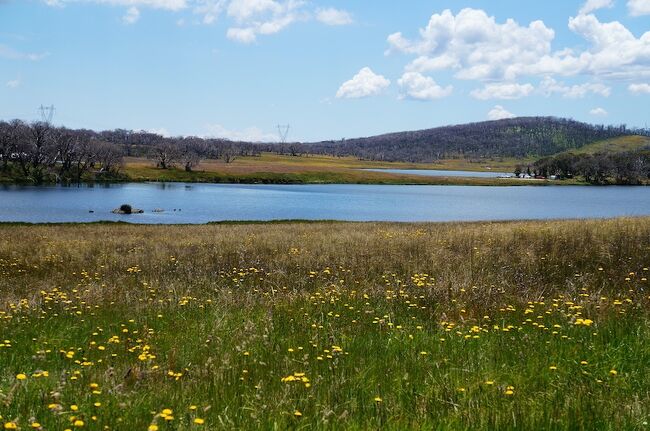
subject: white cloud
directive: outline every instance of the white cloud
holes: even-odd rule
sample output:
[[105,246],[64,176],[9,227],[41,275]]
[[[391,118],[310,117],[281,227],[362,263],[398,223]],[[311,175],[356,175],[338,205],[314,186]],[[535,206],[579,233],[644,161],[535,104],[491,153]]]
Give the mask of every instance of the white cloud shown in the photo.
[[144,132],[156,134],[165,137],[171,137],[171,135],[169,131],[165,128],[153,128],[155,129],[151,129],[143,130]]
[[650,94],[650,84],[646,83],[641,83],[639,84],[631,84],[628,86],[628,90],[633,93],[638,94],[647,93],[645,94]]
[[427,77],[417,72],[405,72],[398,81],[398,85],[402,88],[402,97],[406,97],[418,100],[434,100],[446,97],[452,94],[453,88],[451,85],[444,87],[437,84],[431,77]]
[[595,108],[589,111],[589,114],[593,116],[598,116],[603,117],[608,115],[608,112],[604,109],[600,107],[596,108]]
[[432,15],[427,26],[420,30],[420,37],[415,40],[409,40],[400,33],[395,33],[388,36],[389,52],[400,52],[415,55],[416,59],[407,66],[407,70],[423,72],[442,69],[452,69],[456,71],[456,77],[462,79],[515,79],[520,73],[517,66],[537,63],[539,58],[550,54],[555,33],[541,21],[535,21],[525,27],[510,19],[503,24],[497,23],[494,17],[490,17],[482,10],[466,8],[454,16],[450,10],[446,10],[439,14]]
[[42,53],[38,54],[34,53],[24,53],[16,50],[4,44],[0,44],[0,58],[4,58],[12,60],[24,60],[37,61],[42,59],[48,56],[48,53]]
[[123,23],[128,24],[133,24],[137,22],[139,20],[140,16],[140,11],[134,5],[127,10],[125,14],[122,18]]
[[224,9],[226,4],[226,0],[196,0],[193,8],[193,12],[198,15],[202,15],[203,16],[202,20],[203,24],[209,25],[214,23],[218,18],[221,14]]
[[[455,15],[449,10],[432,15],[426,27],[421,29],[417,38],[409,39],[400,32],[389,35],[387,54],[398,52],[415,57],[405,66],[405,71],[425,72],[437,70],[451,70],[456,78],[471,80],[512,82],[524,76],[570,76],[581,75],[606,79],[638,79],[650,77],[650,30],[638,38],[618,21],[602,23],[592,14],[583,13],[569,19],[569,29],[587,41],[587,48],[582,51],[565,48],[557,50],[551,49],[556,33],[541,21],[534,21],[524,27],[510,18],[501,24],[482,10],[465,8]],[[586,10],[609,5],[606,1],[590,2]]]
[[247,43],[252,43],[256,41],[256,35],[255,31],[251,28],[229,28],[227,31],[227,38],[242,43],[249,44]]
[[278,140],[277,134],[267,133],[256,127],[250,127],[240,131],[228,129],[221,125],[217,124],[209,124],[205,126],[206,132],[203,136],[207,137],[220,138],[236,141],[257,142],[274,142]]
[[316,13],[316,19],[321,22],[327,25],[336,26],[352,24],[353,23],[353,19],[350,13],[344,10],[340,10],[333,8],[326,8],[322,9],[318,9]]
[[300,0],[289,0],[282,2],[274,0],[231,0],[227,12],[229,16],[235,20],[239,25],[229,28],[227,32],[227,37],[232,40],[244,43],[251,43],[255,41],[258,35],[268,35],[277,33],[296,21],[306,19],[307,15],[301,10],[305,3]]
[[6,85],[7,87],[13,89],[19,87],[21,83],[20,79],[15,79],[7,82]]
[[232,0],[227,8],[228,15],[234,18],[239,22],[243,22],[254,17],[268,12],[279,13],[281,8],[281,4],[273,0]]
[[627,4],[628,9],[631,15],[633,16],[650,15],[650,0],[629,0]]
[[611,93],[611,88],[601,83],[587,83],[568,86],[561,82],[557,81],[548,75],[541,81],[539,89],[541,93],[548,97],[554,94],[559,94],[566,98],[582,98],[591,93],[605,97],[609,97]]
[[82,2],[103,4],[115,6],[134,7],[146,7],[174,11],[178,11],[188,7],[188,0],[42,0],[49,6],[59,7],[69,3],[78,3]]
[[[127,8],[122,19],[125,24],[132,24],[137,22],[145,8],[166,10],[174,13],[188,9],[194,14],[200,16],[200,22],[207,25],[214,24],[223,13],[231,20],[225,35],[230,39],[242,43],[254,43],[260,35],[269,35],[277,33],[298,21],[317,20],[328,25],[345,25],[353,22],[351,14],[344,10],[332,8],[317,8],[307,0],[40,0],[50,6],[62,7],[67,4],[78,3],[90,3]],[[176,21],[179,26],[186,25],[185,18],[181,18]]]
[[362,98],[377,95],[390,85],[390,81],[383,76],[376,74],[368,67],[364,67],[351,79],[343,83],[338,90],[336,94],[336,98]]
[[506,110],[503,106],[499,105],[495,105],[493,109],[492,109],[488,112],[487,116],[489,120],[496,120],[512,118],[517,117],[514,114]]
[[587,0],[580,10],[578,14],[587,14],[599,9],[605,8],[609,8],[613,7],[613,0]]
[[534,86],[528,83],[527,84],[509,83],[494,83],[485,85],[484,88],[471,91],[471,96],[477,99],[483,100],[494,99],[500,99],[509,100],[518,99],[529,95],[534,91]]
[[650,32],[644,33],[640,38],[636,38],[624,25],[617,21],[602,23],[593,15],[581,15],[569,19],[569,28],[592,44],[591,49],[573,57],[575,65],[568,72],[601,76],[616,79],[629,79],[650,76]]

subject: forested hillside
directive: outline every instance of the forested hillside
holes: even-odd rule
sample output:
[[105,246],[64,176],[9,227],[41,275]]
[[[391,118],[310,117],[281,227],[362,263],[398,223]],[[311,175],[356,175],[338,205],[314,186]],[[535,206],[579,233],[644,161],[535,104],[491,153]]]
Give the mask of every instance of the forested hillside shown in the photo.
[[605,139],[635,134],[647,134],[646,130],[630,130],[624,126],[614,126],[592,125],[571,120],[551,117],[523,117],[519,118],[442,127],[424,130],[389,134],[366,138],[353,139],[337,142],[313,143],[314,151],[337,155],[353,155],[363,159],[394,161],[427,162],[448,158],[472,158],[546,156],[581,147]]

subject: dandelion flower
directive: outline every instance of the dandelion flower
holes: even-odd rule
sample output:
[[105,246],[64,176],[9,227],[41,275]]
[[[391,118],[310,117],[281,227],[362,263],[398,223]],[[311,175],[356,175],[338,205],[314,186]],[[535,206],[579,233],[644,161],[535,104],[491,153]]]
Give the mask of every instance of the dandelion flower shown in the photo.
[[26,380],[27,378],[27,376],[25,374],[21,373],[19,374],[17,374],[16,377],[17,380]]

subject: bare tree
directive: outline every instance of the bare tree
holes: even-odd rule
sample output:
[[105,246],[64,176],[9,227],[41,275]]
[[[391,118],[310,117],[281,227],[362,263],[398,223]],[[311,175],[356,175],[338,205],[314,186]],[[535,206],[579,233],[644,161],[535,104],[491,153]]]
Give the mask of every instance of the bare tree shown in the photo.
[[184,167],[185,171],[190,172],[199,164],[201,160],[208,152],[207,146],[203,140],[195,137],[191,137],[181,140],[183,141],[179,144],[180,150],[180,159]]
[[157,166],[163,169],[169,169],[175,165],[179,158],[179,154],[177,146],[169,142],[165,141],[153,147],[153,157],[157,162]]
[[122,153],[119,147],[104,141],[95,141],[94,144],[95,148],[96,160],[99,165],[101,173],[118,173],[121,166],[122,160]]

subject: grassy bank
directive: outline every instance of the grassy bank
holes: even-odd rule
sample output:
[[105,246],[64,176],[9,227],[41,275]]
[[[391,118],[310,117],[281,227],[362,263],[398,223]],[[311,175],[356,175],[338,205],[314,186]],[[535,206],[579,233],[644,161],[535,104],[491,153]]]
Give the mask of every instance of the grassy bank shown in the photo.
[[115,430],[270,429],[647,429],[650,412],[650,306],[647,277],[650,260],[650,218],[603,221],[488,223],[457,224],[305,223],[188,226],[76,225],[42,226],[0,225],[0,422],[23,429],[111,429]]
[[[479,163],[461,159],[452,159],[433,164],[423,164],[363,161],[350,157],[312,156],[293,157],[265,153],[260,156],[240,157],[229,163],[218,160],[204,160],[190,172],[178,167],[163,169],[158,168],[152,159],[126,157],[120,171],[107,176],[88,173],[83,177],[82,182],[173,182],[255,184],[333,184],[448,185],[501,186],[526,185],[568,185],[583,184],[578,181],[560,181],[457,177],[430,177],[369,171],[363,169],[424,169],[510,172],[514,171],[514,166],[523,161],[512,159],[484,160]],[[34,179],[23,175],[20,170],[15,168],[8,171],[0,171],[0,184],[34,184]],[[58,181],[55,175],[43,177],[42,183],[49,184]]]
[[241,157],[230,163],[214,160],[203,161],[192,173],[179,168],[159,169],[152,160],[133,158],[126,158],[123,173],[132,181],[140,181],[224,183],[320,184],[415,184],[438,185],[502,185],[523,185],[580,184],[576,181],[558,181],[457,177],[430,177],[369,171],[361,169],[423,169],[485,171],[489,168],[496,172],[513,172],[516,160],[503,160],[480,164],[464,160],[448,160],[435,164],[419,164],[360,161],[350,157],[311,156],[295,157],[264,154],[259,157]]

